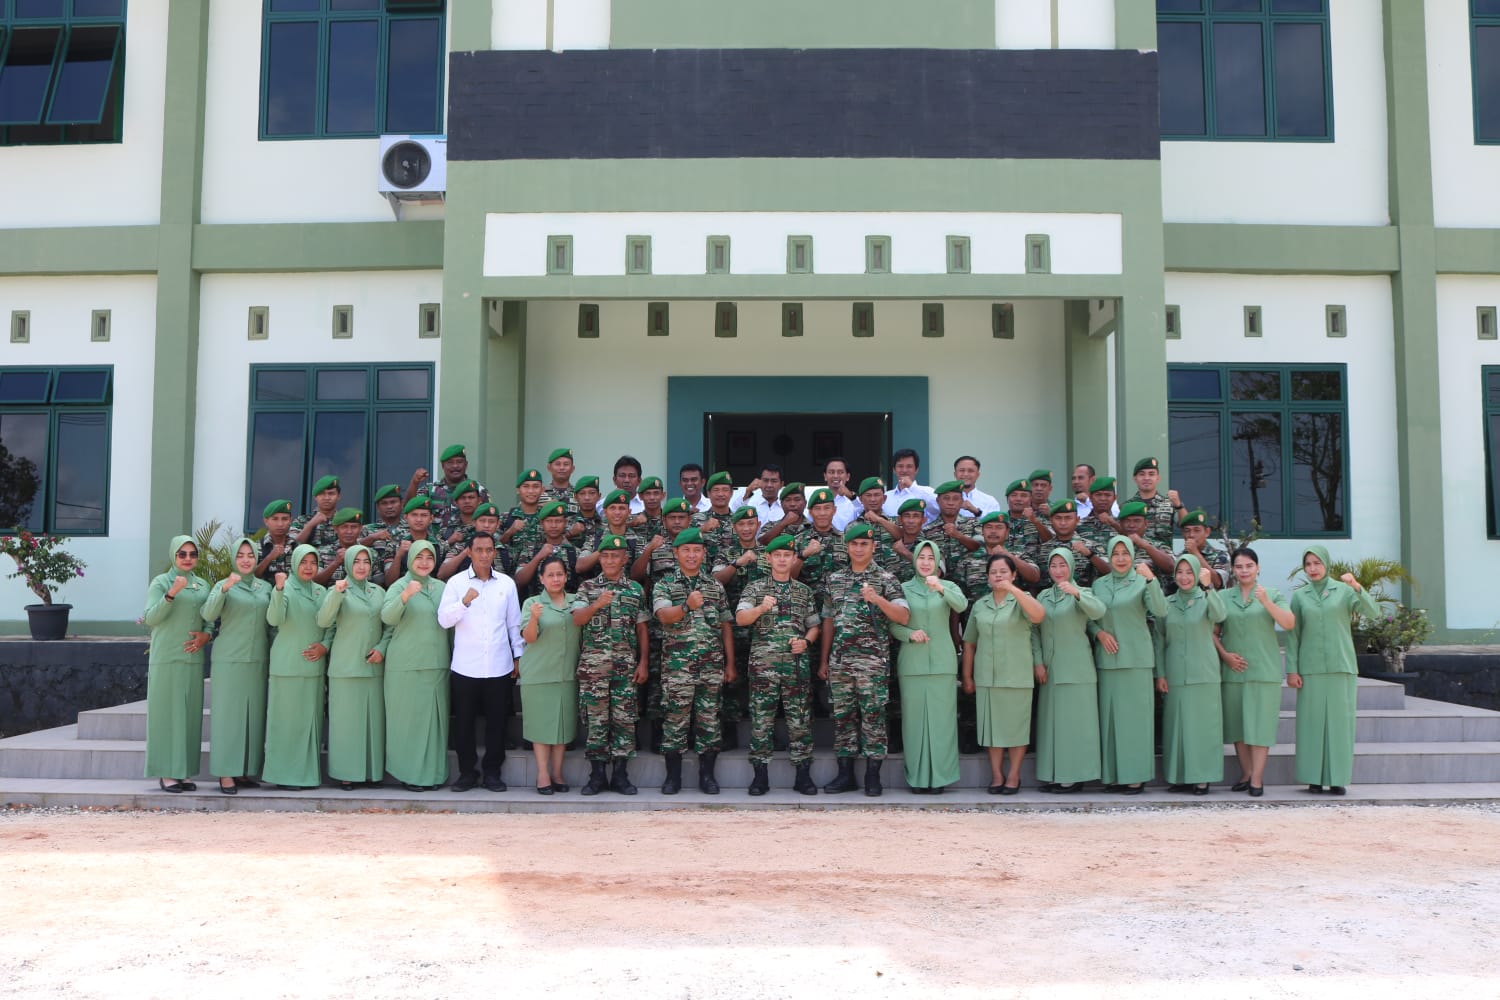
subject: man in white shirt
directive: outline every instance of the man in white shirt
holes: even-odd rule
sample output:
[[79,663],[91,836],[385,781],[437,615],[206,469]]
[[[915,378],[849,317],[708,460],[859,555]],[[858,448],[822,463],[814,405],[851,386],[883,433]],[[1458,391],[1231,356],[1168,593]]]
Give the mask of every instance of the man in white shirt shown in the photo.
[[679,472],[680,495],[686,499],[692,512],[701,513],[709,511],[713,505],[704,493],[706,478],[706,472],[700,464],[689,463],[681,466]]
[[[638,495],[638,487],[642,477],[642,468],[640,462],[631,455],[622,455],[615,463],[613,471],[613,481],[616,488],[625,491],[630,499],[630,507],[633,525],[635,516],[644,513],[644,504]],[[603,517],[603,498],[595,505],[599,518]]]
[[[848,486],[850,475],[845,459],[837,456],[829,459],[825,464],[825,483],[832,494],[835,509],[832,526],[837,531],[841,533],[858,515],[862,509],[855,495]],[[804,514],[804,519],[811,524],[810,512]]]
[[731,506],[734,511],[748,505],[756,510],[757,516],[761,525],[780,520],[784,513],[779,498],[780,490],[783,484],[783,471],[779,465],[766,464],[762,469],[759,477],[746,486],[744,490],[737,493]]
[[962,501],[959,512],[960,519],[975,517],[1001,509],[997,499],[976,487],[980,472],[980,463],[976,457],[965,455],[958,458],[954,464],[954,478],[963,484]]
[[[438,609],[439,625],[455,629],[450,676],[451,705],[453,714],[452,743],[458,758],[459,774],[451,789],[457,792],[469,791],[482,781],[487,791],[502,792],[507,789],[500,772],[505,758],[505,730],[514,692],[517,664],[525,646],[520,634],[520,613],[516,587],[510,578],[493,570],[496,552],[493,536],[479,533],[469,545],[470,567],[448,578]],[[475,744],[476,719],[481,713],[485,718],[485,750],[481,771]]]
[[[1077,503],[1080,522],[1091,516],[1093,508],[1090,492],[1090,486],[1097,476],[1095,467],[1086,463],[1080,463],[1073,468],[1070,479],[1074,498]],[[1117,519],[1119,514],[1118,502],[1112,502],[1110,516]]]
[[923,499],[925,506],[924,524],[930,523],[938,517],[939,509],[934,491],[929,487],[917,484],[916,479],[919,471],[920,457],[914,449],[897,450],[892,457],[892,474],[895,479],[895,487],[886,492],[886,498],[882,509],[886,517],[894,519],[898,515],[901,505],[907,500],[915,498]]

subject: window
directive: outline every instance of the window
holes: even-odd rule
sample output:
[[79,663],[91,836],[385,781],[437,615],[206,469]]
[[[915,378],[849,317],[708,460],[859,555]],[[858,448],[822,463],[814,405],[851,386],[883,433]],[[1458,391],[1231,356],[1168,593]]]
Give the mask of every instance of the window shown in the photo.
[[0,0],[0,145],[103,143],[120,142],[124,67],[125,0]]
[[264,0],[261,85],[261,139],[368,137],[384,134],[433,134],[442,132],[443,73],[445,58],[445,6],[442,0]]
[[414,469],[431,466],[432,456],[433,369],[430,364],[304,366],[258,365],[251,368],[247,486],[245,528],[258,527],[264,505],[277,498],[290,499],[299,512],[310,507],[309,486],[324,474],[340,476],[344,505],[370,511],[369,497],[383,484],[408,482]]
[[1331,140],[1333,136],[1328,0],[1157,0],[1161,129],[1164,138],[1283,140]]
[[89,368],[43,368],[7,367],[0,372],[0,532],[19,526],[35,532],[101,536],[107,533],[112,387],[112,366]]
[[1472,26],[1472,54],[1475,142],[1483,144],[1500,144],[1500,0],[1471,0]]
[[1485,441],[1487,534],[1490,539],[1500,538],[1500,366],[1485,366],[1482,370],[1484,398],[1483,403]]
[[1347,460],[1348,450],[1346,375],[1345,366],[1207,365],[1168,365],[1169,439],[1173,488],[1179,489],[1189,505],[1202,507],[1236,533],[1248,530],[1254,520],[1264,535],[1275,537],[1348,536]]

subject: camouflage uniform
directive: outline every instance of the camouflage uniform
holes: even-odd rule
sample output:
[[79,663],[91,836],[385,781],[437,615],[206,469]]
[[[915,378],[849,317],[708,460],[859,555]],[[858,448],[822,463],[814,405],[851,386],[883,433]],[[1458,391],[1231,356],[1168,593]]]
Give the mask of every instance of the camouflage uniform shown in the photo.
[[361,538],[383,531],[389,532],[390,537],[386,539],[372,542],[366,545],[375,552],[383,571],[384,565],[395,557],[400,537],[399,533],[406,528],[404,517],[393,526],[380,521],[363,525],[361,532]]
[[908,606],[896,577],[872,565],[860,573],[850,569],[834,572],[828,580],[822,608],[823,628],[833,630],[829,662],[829,674],[832,691],[836,754],[840,757],[863,756],[882,759],[887,753],[886,714],[890,665],[890,640],[885,614],[859,596],[861,588],[868,582],[883,598],[901,607]]
[[[433,515],[432,534],[445,538],[457,529],[459,516],[458,511],[452,500],[451,491],[460,483],[448,484],[446,479],[435,481],[430,479],[419,486],[415,496],[427,496],[431,500],[430,508]],[[490,492],[475,479],[480,504],[491,501]]]
[[[284,552],[269,564],[262,576],[268,581],[274,583],[276,573],[284,573],[291,577],[290,562],[291,553],[296,547],[292,540],[293,536],[289,534],[284,546]],[[264,560],[272,550],[274,544],[268,533],[261,541],[257,562]]]
[[[1199,558],[1201,566],[1212,570],[1220,577],[1221,588],[1232,578],[1230,557],[1227,551],[1210,539],[1205,541]],[[1187,551],[1177,553],[1174,558],[1179,559]],[[1173,590],[1168,592],[1175,592],[1175,581],[1172,581],[1174,585]]]
[[[719,515],[711,509],[709,511],[693,512],[690,526],[699,528],[706,548],[705,564],[716,564],[720,555],[734,540],[733,526],[730,517],[732,512]],[[710,520],[718,520],[717,528],[707,529],[702,526]]]
[[[445,542],[436,536],[433,530],[429,527],[426,540],[433,545],[436,562],[435,567],[440,567],[448,555],[448,548]],[[396,540],[396,546],[398,553],[401,542],[414,541],[410,528],[403,525],[400,533]],[[407,572],[409,568],[403,560],[399,560],[394,568],[393,579]]]
[[775,610],[762,614],[752,626],[748,666],[752,731],[749,759],[755,763],[767,763],[772,759],[774,722],[779,704],[785,713],[791,763],[807,764],[813,758],[810,719],[810,672],[808,655],[790,653],[790,641],[804,637],[821,620],[816,596],[810,587],[793,579],[783,583],[766,576],[746,586],[739,596],[736,611],[751,610],[767,595],[776,599]]
[[[797,553],[803,564],[798,579],[812,590],[816,599],[821,602],[827,579],[832,572],[850,567],[848,552],[842,533],[831,529],[825,534],[810,528],[797,539]],[[810,556],[803,556],[803,552],[814,539],[820,543],[820,551]]]
[[540,506],[536,512],[528,514],[518,504],[501,516],[500,529],[502,537],[517,521],[523,522],[522,527],[512,536],[507,544],[513,559],[529,546],[534,546],[542,537],[539,514]]
[[[944,522],[940,518],[922,529],[919,539],[931,541],[936,547],[951,577],[963,560],[971,551],[959,541],[949,536],[944,530]],[[959,521],[957,526],[961,533],[966,533],[963,522]]]
[[699,754],[720,750],[720,701],[726,665],[722,626],[734,620],[724,587],[702,568],[691,578],[676,569],[659,579],[653,591],[652,606],[654,612],[683,605],[694,590],[703,595],[703,605],[697,610],[688,608],[681,622],[660,624],[663,640],[661,685],[663,705],[662,754],[684,753],[690,733],[694,733],[693,748]]
[[600,576],[580,584],[571,609],[576,611],[590,606],[605,589],[615,593],[612,603],[595,614],[582,628],[578,666],[579,696],[586,723],[586,758],[592,761],[634,757],[638,711],[636,686],[633,679],[639,657],[636,624],[648,621],[644,590],[638,583],[624,576],[613,583]]
[[915,577],[915,568],[909,555],[903,555],[895,548],[897,541],[902,541],[909,552],[922,538],[907,543],[898,539],[888,539],[877,542],[874,564],[894,575],[901,584]]
[[[567,572],[566,592],[575,592],[580,582],[577,570],[577,562],[580,554],[577,548],[570,542],[565,540],[553,544],[553,550],[549,556],[563,559]],[[540,566],[527,585],[521,589],[520,599],[524,601],[527,597],[541,595],[544,589],[541,583]],[[544,537],[521,551],[515,564],[517,568],[531,561],[546,542]]]
[[[326,546],[331,544],[337,547],[337,533],[330,517],[317,525],[305,544],[309,544],[321,550]],[[295,540],[306,526],[312,515],[304,515],[293,520],[289,530],[289,540]]]
[[1142,537],[1165,552],[1171,552],[1173,548],[1173,539],[1176,527],[1175,512],[1169,499],[1161,492],[1148,501],[1136,493],[1129,502],[1142,502],[1147,508],[1147,525]]
[[570,519],[576,519],[580,512],[573,487],[554,487],[549,483],[543,490],[540,497],[540,503],[544,505],[550,502],[559,502],[564,504],[565,512]]
[[[344,565],[344,558],[345,548],[336,543],[331,546],[321,546],[318,550],[318,557],[320,570],[332,565],[336,567],[329,582],[336,582],[346,577]],[[369,582],[382,588],[385,586],[383,565],[376,561],[372,565]]]
[[594,551],[605,532],[604,522],[596,517],[581,515],[568,521],[567,530],[571,531],[576,524],[583,524],[583,532],[576,537],[569,537],[572,543],[582,555]]
[[[727,549],[721,550],[714,562],[714,571],[728,566],[747,551],[757,551],[757,562],[735,568],[735,574],[724,587],[731,607],[736,605],[743,591],[749,584],[769,576],[769,561],[759,547],[752,550],[746,549],[736,535]],[[736,680],[724,686],[722,712],[726,728],[750,716],[750,683],[747,670],[738,670]],[[735,625],[733,632],[736,664],[744,664],[750,660],[750,629]]]
[[[1087,540],[1076,532],[1067,542],[1054,540],[1041,546],[1037,562],[1040,572],[1038,584],[1039,591],[1044,590],[1053,585],[1048,566],[1052,549],[1063,547],[1072,550],[1073,541],[1083,541],[1088,544]],[[1074,550],[1074,581],[1081,590],[1090,587],[1098,574],[1090,558]],[[1097,550],[1103,555],[1102,546]]]
[[[659,533],[665,541],[648,557],[646,590],[649,599],[658,581],[676,569],[672,537],[658,520],[658,530],[649,534],[644,534],[650,526],[628,530],[625,537],[630,548],[632,565],[655,536]],[[649,646],[648,655],[648,677],[643,694],[642,717],[656,722],[663,719],[665,710],[662,685],[663,639],[661,623],[652,614],[648,621]]]

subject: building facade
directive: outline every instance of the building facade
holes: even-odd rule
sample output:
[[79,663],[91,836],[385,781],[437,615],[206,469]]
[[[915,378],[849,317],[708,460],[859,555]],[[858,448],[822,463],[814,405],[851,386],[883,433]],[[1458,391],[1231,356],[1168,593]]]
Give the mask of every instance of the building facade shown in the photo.
[[[1268,579],[1281,580],[1310,539],[1342,557],[1400,558],[1444,637],[1480,640],[1500,622],[1481,575],[1500,545],[1495,486],[1500,458],[1500,4],[1489,0],[771,0],[0,0],[0,319],[0,432],[11,511],[37,530],[68,533],[89,574],[64,590],[78,632],[135,632],[145,580],[165,565],[170,537],[211,519],[253,531],[263,502],[283,495],[306,507],[315,478],[336,471],[353,506],[460,442],[502,501],[517,471],[568,445],[581,473],[604,476],[626,451],[669,481],[687,460],[748,475],[771,459],[805,478],[830,454],[846,454],[857,476],[884,472],[892,447],[918,448],[926,483],[946,479],[957,455],[977,456],[990,493],[1034,468],[1089,463],[1127,479],[1136,458],[1159,456],[1167,484],[1239,533],[1256,522]],[[379,192],[381,134],[446,134],[445,197],[393,202]],[[23,630],[24,587],[0,582],[0,630]]]

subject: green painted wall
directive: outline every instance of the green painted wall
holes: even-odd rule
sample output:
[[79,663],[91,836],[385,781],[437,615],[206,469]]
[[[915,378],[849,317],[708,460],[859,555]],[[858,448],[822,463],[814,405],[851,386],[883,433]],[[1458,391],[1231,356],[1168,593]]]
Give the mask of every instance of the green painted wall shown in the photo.
[[444,222],[436,221],[360,223],[198,225],[194,228],[192,266],[200,272],[258,272],[441,269],[444,257]]
[[1392,273],[1400,268],[1399,233],[1398,227],[1255,225],[1166,223],[1164,229],[1166,270],[1173,271],[1223,272],[1273,274],[1365,274]]
[[847,47],[962,48],[992,48],[995,37],[994,0],[933,0],[917,3],[906,0],[612,0],[610,44],[612,48],[835,48]]

